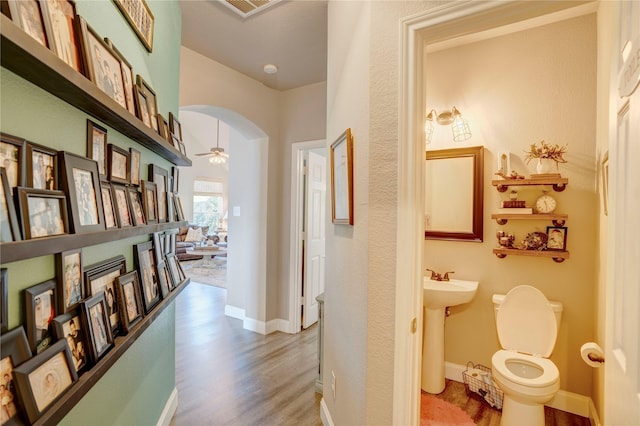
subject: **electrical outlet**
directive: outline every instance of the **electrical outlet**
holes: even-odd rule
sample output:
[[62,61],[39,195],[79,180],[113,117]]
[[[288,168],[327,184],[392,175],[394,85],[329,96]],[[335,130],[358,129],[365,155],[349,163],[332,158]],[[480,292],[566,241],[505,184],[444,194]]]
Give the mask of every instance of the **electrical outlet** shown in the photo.
[[334,371],[331,371],[331,388],[332,394],[334,401],[336,398],[336,377]]

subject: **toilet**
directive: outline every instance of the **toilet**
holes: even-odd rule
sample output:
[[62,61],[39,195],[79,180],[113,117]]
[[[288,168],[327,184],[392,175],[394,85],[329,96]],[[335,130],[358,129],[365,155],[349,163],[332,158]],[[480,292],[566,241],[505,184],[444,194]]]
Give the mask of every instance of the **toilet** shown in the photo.
[[492,372],[495,382],[504,392],[503,408],[500,425],[535,425],[544,426],[544,404],[552,399],[559,389],[559,372],[556,366],[549,358],[555,345],[563,308],[560,302],[548,301],[542,292],[532,286],[523,285],[512,288],[506,295],[495,294],[493,298],[495,317],[498,336],[502,348],[492,356]]

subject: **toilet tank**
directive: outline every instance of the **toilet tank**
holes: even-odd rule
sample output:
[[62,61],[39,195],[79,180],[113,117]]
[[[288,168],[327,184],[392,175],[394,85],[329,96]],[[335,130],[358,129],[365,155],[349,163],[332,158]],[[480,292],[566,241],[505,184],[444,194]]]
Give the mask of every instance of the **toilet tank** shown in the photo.
[[[550,304],[555,315],[556,323],[558,330],[560,326],[563,308],[562,302],[549,300],[549,304]],[[505,294],[494,294],[492,299],[494,306],[494,320],[498,319],[497,318],[497,313],[501,304],[505,297]]]

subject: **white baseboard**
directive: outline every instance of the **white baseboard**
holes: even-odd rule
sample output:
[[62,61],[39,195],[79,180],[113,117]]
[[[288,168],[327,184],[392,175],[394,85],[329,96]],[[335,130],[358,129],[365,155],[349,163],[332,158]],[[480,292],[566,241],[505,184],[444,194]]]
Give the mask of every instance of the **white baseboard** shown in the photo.
[[[599,425],[599,421],[597,415],[594,404],[590,397],[570,392],[563,390],[559,390],[554,398],[550,402],[544,405],[552,408],[589,418],[592,424]],[[463,383],[462,372],[466,370],[466,366],[445,362],[445,378]]]
[[592,399],[591,399],[589,404],[590,412],[589,418],[590,420],[591,426],[601,426],[599,416],[594,403]]
[[268,322],[260,321],[247,317],[244,309],[229,305],[225,305],[225,315],[234,318],[238,319],[243,321],[243,328],[247,330],[253,331],[264,335],[272,333],[276,331],[281,331],[286,333],[290,333],[290,322],[283,319],[275,319]]
[[272,332],[279,331],[291,334],[290,331],[290,326],[289,321],[282,319],[275,319],[268,322],[266,328],[267,334],[274,333]]
[[243,320],[244,320],[245,316],[245,310],[231,305],[225,305],[225,316],[227,316],[238,319]]
[[334,426],[332,419],[324,398],[321,399],[320,408],[320,412],[321,420],[324,426]]
[[169,426],[172,419],[177,409],[178,405],[178,392],[175,386],[167,401],[159,419],[156,426]]

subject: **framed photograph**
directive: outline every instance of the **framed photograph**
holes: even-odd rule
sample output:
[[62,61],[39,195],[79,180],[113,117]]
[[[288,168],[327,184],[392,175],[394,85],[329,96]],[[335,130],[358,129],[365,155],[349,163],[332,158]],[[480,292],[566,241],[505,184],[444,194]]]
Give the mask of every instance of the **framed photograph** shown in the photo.
[[167,192],[167,221],[170,222],[174,222],[175,220],[175,207],[174,203],[173,198],[176,195],[172,192]]
[[100,185],[100,179],[97,162],[74,154],[63,151],[59,153],[62,188],[68,196],[68,203],[70,211],[72,233],[83,233],[105,230],[105,224]]
[[153,245],[156,263],[156,264],[164,263],[165,249],[165,240],[163,232],[154,232],[153,235]]
[[555,226],[547,226],[547,250],[562,251],[566,251],[567,231],[567,227]]
[[159,132],[162,138],[170,142],[171,143],[172,141],[168,123],[167,119],[165,118],[160,114],[159,113],[157,117],[159,128]]
[[171,279],[172,287],[175,288],[179,286],[182,281],[180,274],[177,257],[173,254],[167,254],[166,257],[166,261]]
[[186,156],[186,151],[185,144],[183,142],[179,142],[179,151],[180,151],[182,155]]
[[141,282],[142,296],[145,313],[149,313],[160,301],[160,293],[156,269],[156,264],[153,249],[153,241],[146,242],[135,245],[134,254],[134,258],[136,263],[136,267],[139,273]]
[[142,299],[140,293],[140,286],[138,272],[135,270],[117,278],[116,282],[116,286],[118,290],[118,299],[120,303],[121,320],[124,332],[127,333],[143,318],[143,310]]
[[181,152],[181,143],[180,141],[175,135],[171,134],[169,135],[171,136],[170,143],[171,141],[175,149]]
[[147,99],[144,93],[141,88],[136,85],[134,87],[134,96],[136,108],[136,116],[141,119],[146,126],[151,127],[151,120],[148,108]]
[[143,204],[145,213],[149,224],[158,223],[158,214],[157,191],[157,185],[152,182],[143,180],[142,182]]
[[39,353],[48,347],[53,341],[53,333],[51,321],[56,315],[57,298],[56,281],[52,279],[28,288],[24,290],[25,312],[26,318],[25,322],[28,341],[32,352]]
[[107,316],[107,310],[104,293],[100,292],[82,302],[82,310],[85,328],[87,332],[90,351],[93,362],[97,363],[114,345],[113,339],[109,325],[109,320]]
[[179,191],[179,169],[177,166],[173,166],[172,169],[172,187],[171,192],[176,193],[180,192]]
[[5,332],[8,327],[8,270],[5,268],[0,268],[0,331]]
[[353,204],[353,140],[350,128],[348,128],[336,141],[331,144],[330,151],[331,183],[331,199],[332,221],[335,224],[342,224],[353,225],[354,221]]
[[40,1],[46,36],[48,40],[50,49],[61,59],[78,72],[82,73],[82,64],[74,20],[76,15],[75,2],[68,0],[57,0],[55,1]]
[[66,251],[56,254],[56,274],[58,281],[58,312],[62,314],[76,309],[81,301],[85,296],[83,276],[82,250],[79,248]]
[[106,178],[107,172],[107,129],[87,119],[87,157],[97,162],[99,174],[102,179]]
[[39,2],[36,0],[8,0],[8,4],[10,13],[10,17],[14,23],[39,43],[47,48],[48,46],[46,35]]
[[119,306],[117,296],[116,279],[120,276],[126,274],[126,262],[124,256],[121,255],[90,266],[85,269],[86,292],[88,296],[94,296],[100,293],[104,293],[105,301],[105,313],[113,336],[117,335],[120,329],[120,321]]
[[116,218],[117,216],[112,196],[112,192],[110,183],[103,180],[101,183],[101,191],[105,221],[105,225],[107,229],[111,229],[118,228],[118,224]]
[[150,85],[145,81],[141,75],[137,75],[136,80],[137,85],[141,90],[145,97],[147,102],[147,108],[152,129],[153,128],[157,132],[159,132],[158,117],[158,112],[156,94]]
[[0,242],[20,241],[22,239],[20,226],[18,222],[14,200],[8,181],[5,167],[0,167]]
[[133,221],[135,226],[139,226],[148,224],[145,218],[145,213],[143,208],[143,204],[140,192],[138,191],[136,187],[128,187],[129,200],[131,208]]
[[13,426],[23,425],[26,421],[26,416],[19,400],[14,378],[14,368],[31,358],[32,354],[29,348],[25,332],[22,326],[19,326],[3,334],[2,333],[0,347],[1,351],[0,360],[0,393],[2,396],[2,425]]
[[113,144],[108,144],[107,156],[108,160],[108,180],[119,183],[128,184],[130,181],[130,152]]
[[26,239],[32,239],[51,236],[67,234],[69,233],[67,210],[67,201],[64,192],[37,189],[22,187],[16,188],[16,196],[22,224],[22,233]]
[[53,190],[58,189],[58,181],[57,172],[58,168],[57,161],[57,151],[53,149],[29,142],[26,142],[26,159],[27,181],[27,186],[37,189],[42,189]]
[[116,213],[117,222],[119,228],[124,228],[133,226],[133,220],[131,216],[131,209],[128,201],[127,186],[116,184],[111,184],[112,196]]
[[19,186],[26,186],[25,171],[25,140],[3,133],[0,133],[0,166],[5,168],[9,186],[11,189],[10,194],[13,188]]
[[154,17],[145,0],[113,0],[131,27],[142,43],[149,52],[152,52],[153,44],[154,21]]
[[74,367],[69,348],[64,340],[59,340],[45,351],[14,368],[14,376],[21,399],[30,422],[34,423],[46,410],[52,404],[69,388],[77,381],[78,377]]
[[136,115],[136,112],[134,96],[134,76],[131,64],[126,59],[123,55],[113,44],[108,38],[104,39],[110,49],[113,51],[120,61],[122,73],[123,81],[124,95],[127,108],[131,114]]
[[173,197],[174,204],[176,216],[176,220],[179,221],[184,221],[186,220],[179,195],[176,192]]
[[140,151],[133,148],[129,148],[130,160],[130,184],[135,186],[139,186],[140,184]]
[[603,211],[606,217],[608,214],[608,204],[609,192],[608,188],[609,176],[609,151],[607,150],[603,157],[601,164],[601,175],[602,189],[601,191],[602,195],[602,199]]
[[169,112],[169,124],[170,132],[181,142],[183,139],[181,127],[181,125],[179,121],[175,115],[171,112]]
[[96,32],[87,23],[82,17],[78,15],[80,38],[82,49],[82,57],[84,61],[84,68],[86,76],[99,88],[112,99],[125,109],[127,108],[122,70],[120,59],[116,54]]
[[170,293],[173,286],[170,280],[169,276],[165,262],[161,262],[157,264],[157,269],[159,285],[162,299],[165,299]]
[[166,222],[168,217],[167,208],[167,196],[166,194],[169,189],[169,178],[167,170],[154,164],[148,164],[148,180],[156,184],[158,215],[158,222]]
[[76,309],[71,312],[59,315],[53,319],[55,335],[58,340],[66,340],[69,346],[72,358],[74,368],[78,375],[86,371],[89,365],[89,357],[86,334],[80,314],[80,310]]

